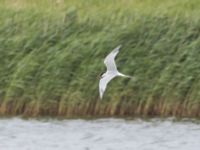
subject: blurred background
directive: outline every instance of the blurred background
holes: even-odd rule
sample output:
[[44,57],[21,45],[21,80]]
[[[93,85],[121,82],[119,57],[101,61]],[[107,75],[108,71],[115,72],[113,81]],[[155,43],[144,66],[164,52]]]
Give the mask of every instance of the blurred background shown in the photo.
[[[199,117],[200,115],[200,37],[200,2],[196,0],[106,0],[16,0],[0,0],[0,115],[15,115],[38,116],[42,115],[59,116],[161,116]],[[122,45],[121,51],[116,59],[117,66],[121,72],[135,77],[135,80],[119,78],[114,79],[109,85],[102,101],[99,99],[98,86],[100,74],[106,70],[103,60],[110,51],[120,44]]]

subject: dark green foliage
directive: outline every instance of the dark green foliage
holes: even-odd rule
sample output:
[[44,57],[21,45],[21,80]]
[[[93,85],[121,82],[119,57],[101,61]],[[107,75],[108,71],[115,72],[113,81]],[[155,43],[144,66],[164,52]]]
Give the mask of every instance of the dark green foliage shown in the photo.
[[181,105],[186,104],[189,109],[200,104],[200,19],[199,17],[188,19],[178,14],[174,17],[170,13],[140,14],[134,11],[123,10],[118,11],[114,9],[110,11],[110,15],[106,12],[93,17],[99,13],[84,16],[80,14],[79,10],[75,8],[64,9],[65,14],[50,14],[34,9],[13,10],[9,9],[1,8],[2,10],[8,12],[0,14],[0,99],[2,105],[10,103],[18,104],[19,109],[26,109],[23,107],[39,107],[43,109],[48,109],[52,105],[61,112],[65,107],[76,108],[78,112],[84,111],[78,106],[90,108],[99,100],[98,91],[98,82],[100,74],[105,70],[103,62],[104,57],[115,47],[122,44],[122,48],[116,60],[119,70],[124,73],[136,77],[132,80],[119,78],[114,79],[109,85],[104,98],[100,103],[104,105],[110,104],[117,108],[119,104],[128,109],[136,109],[128,107],[128,105],[149,108],[153,105],[172,103]]

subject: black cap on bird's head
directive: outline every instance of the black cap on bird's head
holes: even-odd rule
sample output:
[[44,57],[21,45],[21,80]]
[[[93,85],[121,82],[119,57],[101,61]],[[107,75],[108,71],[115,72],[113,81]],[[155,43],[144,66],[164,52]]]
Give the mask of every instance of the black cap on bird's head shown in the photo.
[[103,78],[105,73],[103,72],[102,73],[101,72],[99,76],[101,77],[99,78]]

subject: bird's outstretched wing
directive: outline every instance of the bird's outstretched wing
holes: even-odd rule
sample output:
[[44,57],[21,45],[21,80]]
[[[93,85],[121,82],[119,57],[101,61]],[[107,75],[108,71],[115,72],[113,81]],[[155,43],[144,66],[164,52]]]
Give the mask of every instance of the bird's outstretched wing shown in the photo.
[[115,58],[118,53],[119,53],[119,50],[121,46],[120,44],[119,46],[115,48],[112,52],[107,55],[104,61],[104,63],[106,66],[108,71],[117,71],[117,68],[115,62]]
[[103,95],[109,81],[111,81],[116,75],[109,74],[101,78],[99,84],[99,89],[100,97],[102,100]]

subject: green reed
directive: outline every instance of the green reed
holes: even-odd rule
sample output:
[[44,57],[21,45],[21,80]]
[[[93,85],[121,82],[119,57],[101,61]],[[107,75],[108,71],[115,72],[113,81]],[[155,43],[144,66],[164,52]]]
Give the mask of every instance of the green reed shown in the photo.
[[[116,0],[101,1],[93,0],[84,1],[80,0],[69,0],[57,2],[50,2],[46,0],[38,1],[19,0],[12,3],[7,1],[1,1],[0,7],[0,115],[10,114],[14,115],[21,114],[32,116],[45,115],[84,116],[88,115],[105,116],[134,116],[138,115],[183,116],[200,116],[199,108],[200,100],[200,52],[200,22],[198,1],[178,0],[163,1],[165,2],[149,0],[142,2],[138,0],[134,1]],[[103,63],[104,57],[114,48],[122,43],[122,48],[116,60],[119,70],[124,73],[134,76],[134,79],[115,78],[109,85],[105,93],[104,99],[100,102],[98,90],[98,83],[100,74],[106,69]]]

